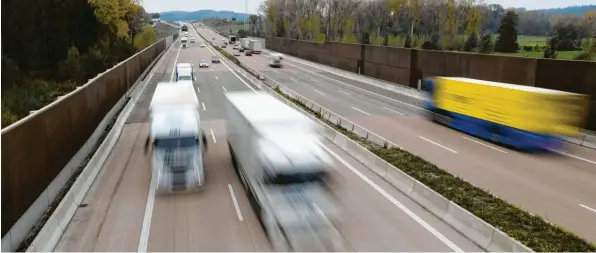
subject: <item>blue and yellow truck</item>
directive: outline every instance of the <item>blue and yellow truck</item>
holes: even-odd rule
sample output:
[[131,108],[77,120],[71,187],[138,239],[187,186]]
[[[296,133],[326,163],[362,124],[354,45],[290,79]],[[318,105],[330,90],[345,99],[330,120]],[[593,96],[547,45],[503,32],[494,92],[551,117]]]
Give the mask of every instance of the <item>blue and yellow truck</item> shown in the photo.
[[430,111],[432,120],[463,132],[519,150],[530,151],[561,150],[563,146],[559,140],[561,136],[577,136],[585,123],[589,101],[589,96],[585,95],[534,87],[459,77],[433,77],[425,79],[425,85],[429,93],[430,98],[425,104],[426,109]]

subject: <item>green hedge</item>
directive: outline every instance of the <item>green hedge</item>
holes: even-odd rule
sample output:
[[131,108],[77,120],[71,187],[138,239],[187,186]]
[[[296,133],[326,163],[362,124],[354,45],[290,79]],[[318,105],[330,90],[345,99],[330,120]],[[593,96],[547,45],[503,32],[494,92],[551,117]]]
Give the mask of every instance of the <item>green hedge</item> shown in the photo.
[[283,93],[279,88],[274,88],[277,93],[298,105],[338,131],[359,143],[381,158],[395,166],[440,194],[511,236],[537,252],[592,252],[596,251],[596,246],[575,234],[545,220],[541,217],[531,214],[503,200],[492,195],[485,190],[477,187],[453,175],[420,157],[398,148],[385,148],[369,141],[330,121],[323,118],[320,113],[309,108],[303,103]]

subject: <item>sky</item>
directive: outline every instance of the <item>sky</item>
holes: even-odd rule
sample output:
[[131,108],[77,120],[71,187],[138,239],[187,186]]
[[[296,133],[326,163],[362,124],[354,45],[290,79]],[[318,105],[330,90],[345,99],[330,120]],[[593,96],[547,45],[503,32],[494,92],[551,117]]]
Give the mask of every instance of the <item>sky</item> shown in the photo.
[[[248,13],[256,13],[258,6],[262,0],[143,0],[143,5],[148,12],[182,11],[194,11],[203,9],[224,10],[238,12],[245,12],[245,3],[248,3]],[[505,8],[512,7],[519,8],[524,7],[528,9],[542,9],[563,7],[575,5],[584,5],[595,4],[596,0],[567,0],[563,1],[559,0],[485,0],[489,3],[495,3],[503,5]]]

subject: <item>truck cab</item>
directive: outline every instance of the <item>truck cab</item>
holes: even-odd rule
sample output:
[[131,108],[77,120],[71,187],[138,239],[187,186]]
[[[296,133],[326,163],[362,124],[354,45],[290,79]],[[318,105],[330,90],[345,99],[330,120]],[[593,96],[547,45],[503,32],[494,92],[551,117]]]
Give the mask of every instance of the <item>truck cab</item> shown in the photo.
[[194,65],[190,63],[178,63],[176,66],[176,72],[175,74],[176,78],[176,82],[186,82],[190,81],[192,84],[196,79],[194,68]]
[[181,38],[181,44],[183,48],[186,48],[188,43],[188,37],[184,36]]
[[145,145],[145,152],[150,153],[151,159],[152,175],[157,177],[157,193],[168,193],[199,190],[204,184],[204,154],[207,148],[206,137],[200,126],[200,120],[198,102],[191,84],[159,83],[156,88],[149,110],[150,133],[147,137]]

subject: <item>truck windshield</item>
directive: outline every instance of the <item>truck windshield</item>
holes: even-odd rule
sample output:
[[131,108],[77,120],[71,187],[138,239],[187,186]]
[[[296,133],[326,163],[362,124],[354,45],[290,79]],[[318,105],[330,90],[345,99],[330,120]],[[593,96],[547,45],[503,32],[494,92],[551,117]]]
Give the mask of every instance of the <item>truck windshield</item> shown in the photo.
[[155,148],[162,149],[187,148],[193,147],[198,145],[198,141],[196,138],[192,137],[183,137],[181,138],[167,138],[155,139],[154,144]]
[[178,81],[186,81],[191,80],[192,82],[192,77],[190,76],[178,76]]
[[272,175],[265,176],[264,183],[270,185],[284,185],[299,184],[319,182],[323,182],[328,173],[325,172],[298,172],[294,173],[279,173]]

